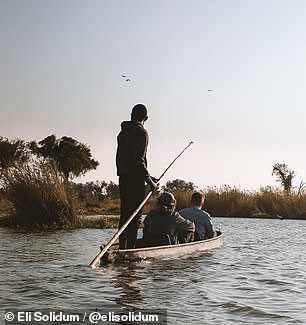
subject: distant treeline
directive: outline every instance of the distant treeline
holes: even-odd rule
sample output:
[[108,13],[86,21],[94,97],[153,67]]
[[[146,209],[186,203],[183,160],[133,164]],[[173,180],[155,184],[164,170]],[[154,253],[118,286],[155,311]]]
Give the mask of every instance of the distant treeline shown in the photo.
[[[267,186],[263,187],[256,191],[249,191],[227,185],[219,187],[209,187],[201,190],[206,194],[205,209],[213,216],[238,217],[244,217],[248,218],[252,217],[275,218],[302,219],[306,219],[306,195],[305,191],[292,191],[288,193],[279,188]],[[108,183],[93,182],[95,183],[75,184],[74,186],[78,193],[78,198],[82,203],[83,211],[90,214],[119,214],[119,186],[112,182]],[[190,205],[190,201],[191,195],[197,188],[193,183],[178,179],[168,182],[159,191],[171,191],[177,197],[177,210]],[[156,203],[159,192],[156,192],[144,207],[144,214],[148,212]]]
[[[82,184],[73,182],[73,178],[81,175],[97,167],[99,163],[92,158],[89,147],[70,137],[63,137],[59,139],[52,135],[39,142],[25,142],[21,140],[10,140],[0,136],[0,226],[10,226],[28,228],[59,228],[96,227],[109,227],[111,218],[104,218],[97,223],[89,222],[85,215],[118,215],[120,207],[119,188],[118,184],[111,182],[99,181]],[[226,185],[219,187],[210,187],[202,189],[206,196],[205,209],[213,216],[239,217],[290,218],[306,219],[306,198],[305,183],[301,182],[299,188],[293,188],[292,183],[295,173],[284,164],[274,164],[272,174],[276,176],[281,187],[263,187],[256,191],[248,191]],[[191,182],[177,179],[168,182],[157,192],[152,196],[143,209],[144,214],[154,207],[157,198],[161,191],[170,191],[177,197],[177,209],[189,206],[191,194],[197,187]]]
[[[18,204],[23,206],[16,215],[16,203],[14,199],[8,200],[1,189],[0,194],[0,215],[7,216],[2,219],[2,225],[10,226],[49,228],[110,227],[114,225],[114,219],[103,218],[93,223],[81,217],[88,215],[119,215],[120,209],[119,186],[112,182],[107,183],[103,181],[89,182],[85,184],[69,182],[68,198],[64,185],[59,182],[54,182],[54,175],[47,178],[43,175],[33,177],[33,171],[28,170],[20,179],[17,186],[18,191],[10,194],[18,197]],[[263,187],[257,191],[248,191],[226,185],[219,187],[209,187],[202,190],[206,194],[205,209],[214,217],[222,216],[226,217],[263,218],[306,219],[306,193],[291,192],[287,193],[276,187]],[[189,206],[191,195],[196,188],[192,183],[177,179],[169,182],[151,197],[143,209],[143,214],[147,213],[156,205],[158,196],[163,190],[171,191],[177,199],[177,210]],[[48,176],[52,171],[47,171]]]

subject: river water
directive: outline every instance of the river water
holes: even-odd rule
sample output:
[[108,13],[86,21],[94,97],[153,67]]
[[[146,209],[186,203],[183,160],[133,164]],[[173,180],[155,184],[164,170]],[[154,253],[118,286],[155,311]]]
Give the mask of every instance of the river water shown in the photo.
[[91,270],[87,265],[98,252],[99,243],[107,243],[116,230],[85,229],[70,231],[44,232],[24,232],[0,227],[0,324],[4,323],[4,311],[12,309],[25,310],[38,310],[42,309],[55,310],[95,310],[95,308],[106,310],[115,308],[166,309],[169,324],[306,324],[306,267],[305,263],[306,221],[222,218],[213,218],[214,224],[223,230],[225,242],[223,248],[204,254],[181,259],[108,265]]

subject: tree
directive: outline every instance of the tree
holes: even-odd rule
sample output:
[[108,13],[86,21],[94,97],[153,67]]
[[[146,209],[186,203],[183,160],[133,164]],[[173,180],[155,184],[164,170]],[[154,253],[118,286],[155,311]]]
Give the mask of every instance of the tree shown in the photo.
[[90,197],[94,197],[98,199],[98,200],[102,200],[106,197],[107,193],[106,188],[108,184],[107,182],[103,181],[93,181],[89,182],[86,182],[86,184],[80,183],[75,183],[71,182],[70,185],[74,190],[82,201],[86,200],[86,198]]
[[195,185],[191,182],[187,182],[183,180],[179,179],[175,179],[177,180],[169,181],[162,187],[163,192],[164,191],[169,191],[174,193],[177,192],[193,192],[195,189]]
[[8,140],[7,138],[1,137],[0,138],[0,178],[4,171],[5,170],[16,165],[16,164],[24,162],[29,159],[29,153],[27,149],[26,150],[26,145],[24,141],[18,139],[16,140]]
[[119,185],[114,183],[115,182],[110,181],[107,186],[106,189],[108,197],[113,198],[111,199],[116,199],[120,198],[120,192]]
[[288,194],[289,194],[292,188],[292,181],[293,179],[296,175],[294,171],[290,170],[286,164],[285,163],[281,164],[282,163],[277,163],[273,165],[272,175],[275,175],[277,178],[277,182],[280,182],[283,187],[284,192]]
[[80,176],[91,170],[96,169],[99,164],[99,162],[93,159],[90,150],[88,146],[70,137],[64,136],[58,140],[55,135],[50,135],[38,143],[32,142],[30,146],[33,152],[42,157],[53,160],[56,164],[59,170],[62,174],[67,184],[69,179]]

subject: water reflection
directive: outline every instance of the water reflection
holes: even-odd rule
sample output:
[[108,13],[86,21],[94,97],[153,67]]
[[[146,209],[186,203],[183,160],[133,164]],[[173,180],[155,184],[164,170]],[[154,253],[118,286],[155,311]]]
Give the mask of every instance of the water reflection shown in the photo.
[[137,282],[145,278],[139,274],[139,263],[125,263],[120,265],[112,265],[104,266],[112,269],[114,276],[112,283],[114,287],[120,290],[118,295],[113,299],[119,307],[142,308],[143,306],[143,298],[142,291]]

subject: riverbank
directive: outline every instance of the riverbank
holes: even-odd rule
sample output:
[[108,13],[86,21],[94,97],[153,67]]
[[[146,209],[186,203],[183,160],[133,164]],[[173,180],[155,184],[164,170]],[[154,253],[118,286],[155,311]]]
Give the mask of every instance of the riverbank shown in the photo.
[[93,216],[79,216],[76,221],[72,224],[67,223],[65,226],[51,225],[42,225],[38,226],[28,225],[23,222],[23,220],[9,216],[0,216],[0,227],[7,227],[12,228],[27,229],[31,230],[36,229],[55,230],[61,229],[84,229],[88,228],[95,229],[103,229],[118,228],[119,224],[119,216],[107,215],[97,215]]
[[[306,220],[306,193],[297,193],[293,192],[289,194],[283,192],[278,189],[269,187],[264,187],[257,191],[247,191],[225,185],[219,188],[215,187],[211,187],[204,190],[206,194],[205,209],[214,217],[243,218],[278,219],[289,219]],[[114,217],[120,215],[120,199],[102,198],[93,200],[91,196],[86,200],[80,200],[75,197],[70,204],[72,209],[76,215],[72,220],[65,220],[59,225],[48,224],[48,225],[31,223],[28,226],[25,218],[18,218],[14,217],[14,207],[12,203],[0,198],[0,226],[5,227],[63,229],[94,228],[118,228],[118,217]],[[173,192],[177,200],[177,210],[189,206],[191,192],[178,191],[180,192]],[[158,193],[150,197],[143,209],[143,215],[147,214],[156,204]],[[94,219],[87,216],[96,216]]]
[[[28,226],[19,222],[19,220],[15,220],[11,217],[7,216],[3,217],[0,216],[0,227],[5,227],[17,229],[30,230],[45,230],[50,231],[67,229],[65,230],[80,229],[118,229],[119,223],[119,215],[89,215],[87,216],[80,216],[76,224],[64,227],[60,227],[56,226],[53,227],[49,225],[47,226],[33,227],[33,225]],[[212,216],[213,219],[215,219],[214,223],[218,223],[218,219],[263,219],[270,220],[274,219],[283,220],[306,220],[306,216],[302,216],[287,218],[279,215],[275,216],[267,215],[260,215],[247,217],[243,216]]]
[[[226,185],[219,187],[209,187],[204,190],[206,197],[204,209],[210,213],[212,217],[256,218],[265,219],[291,219],[306,220],[306,193],[296,193],[294,192],[287,194],[277,188],[267,187],[263,187],[259,190],[255,191],[248,191]],[[95,202],[97,203],[89,205],[83,201],[83,214],[87,215],[98,214],[120,214],[120,202],[118,199],[114,200],[108,199]],[[173,192],[177,200],[177,211],[190,205],[191,192],[178,191],[180,192]],[[158,194],[150,198],[143,209],[143,214],[147,214],[156,204]]]

